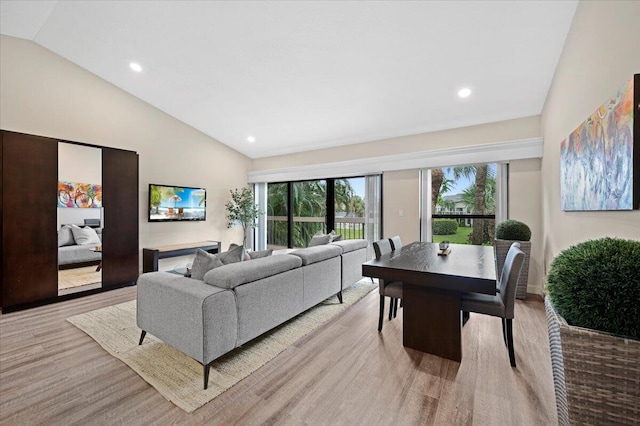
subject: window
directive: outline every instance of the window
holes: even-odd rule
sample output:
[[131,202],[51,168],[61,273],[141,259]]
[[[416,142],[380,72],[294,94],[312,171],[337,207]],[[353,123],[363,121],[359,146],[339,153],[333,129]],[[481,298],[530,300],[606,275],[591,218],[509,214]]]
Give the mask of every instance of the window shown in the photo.
[[487,164],[469,165],[431,169],[431,217],[432,242],[439,242],[447,240],[451,243],[481,245],[491,244],[495,236],[496,209],[498,197],[498,174],[499,168],[497,164]]
[[381,198],[380,175],[371,176],[260,184],[256,184],[256,193],[266,193],[265,217],[258,220],[260,229],[257,234],[265,236],[265,241],[258,239],[257,248],[265,246],[274,249],[306,247],[314,234],[319,231],[326,233],[334,229],[346,239],[355,239],[364,238],[371,241],[381,238]]

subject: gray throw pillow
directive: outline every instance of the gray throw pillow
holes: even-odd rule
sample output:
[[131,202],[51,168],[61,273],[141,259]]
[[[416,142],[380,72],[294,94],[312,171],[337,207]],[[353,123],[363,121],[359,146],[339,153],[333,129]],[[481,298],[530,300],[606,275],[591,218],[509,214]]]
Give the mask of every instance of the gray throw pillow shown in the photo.
[[81,228],[75,225],[71,225],[71,229],[75,241],[77,245],[101,244],[101,241],[94,229],[88,227]]
[[257,251],[249,252],[248,254],[251,260],[266,257],[271,256],[273,252],[273,249],[268,249],[266,250]]
[[343,235],[341,234],[337,234],[334,229],[328,234],[331,236],[331,240],[330,242],[342,241],[343,239]]
[[76,244],[73,235],[72,231],[70,226],[64,225],[58,232],[58,247],[68,246]]
[[310,247],[329,244],[331,240],[331,236],[328,234],[316,233],[312,238],[308,245],[308,247]]
[[214,269],[218,267],[223,266],[223,262],[217,257],[219,255],[211,254],[201,249],[197,249],[195,253],[195,257],[192,265],[191,272],[191,278],[203,280],[205,274],[210,270]]
[[235,244],[231,244],[229,250],[226,252],[220,253],[217,255],[224,265],[232,263],[240,262],[244,260],[245,252],[244,247]]

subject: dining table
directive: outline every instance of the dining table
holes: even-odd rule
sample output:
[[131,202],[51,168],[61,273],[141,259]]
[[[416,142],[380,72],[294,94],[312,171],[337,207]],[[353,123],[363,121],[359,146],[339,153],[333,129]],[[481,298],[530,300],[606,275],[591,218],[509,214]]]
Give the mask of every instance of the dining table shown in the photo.
[[403,283],[402,311],[403,319],[403,346],[460,362],[462,358],[462,327],[461,294],[468,293],[496,294],[496,271],[493,246],[450,244],[446,256],[441,252],[438,243],[415,242],[362,264],[362,276],[381,279],[388,282],[399,281]]

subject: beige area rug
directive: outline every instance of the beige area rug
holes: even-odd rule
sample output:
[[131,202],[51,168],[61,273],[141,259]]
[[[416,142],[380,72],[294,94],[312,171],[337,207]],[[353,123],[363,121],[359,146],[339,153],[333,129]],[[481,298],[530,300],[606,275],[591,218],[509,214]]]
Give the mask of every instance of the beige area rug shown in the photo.
[[91,266],[69,269],[58,271],[58,289],[65,289],[79,287],[85,285],[97,283],[102,281],[102,276],[101,272],[96,272],[97,265]]
[[66,319],[71,323],[89,335],[109,353],[124,362],[167,399],[186,411],[190,413],[213,399],[255,371],[292,345],[299,339],[315,330],[333,318],[378,286],[367,279],[363,279],[343,292],[344,303],[340,305],[335,295],[282,325],[225,355],[214,362],[211,367],[208,390],[203,390],[203,368],[201,364],[179,351],[163,343],[148,333],[142,346],[138,345],[141,330],[136,326],[136,300],[74,316]]

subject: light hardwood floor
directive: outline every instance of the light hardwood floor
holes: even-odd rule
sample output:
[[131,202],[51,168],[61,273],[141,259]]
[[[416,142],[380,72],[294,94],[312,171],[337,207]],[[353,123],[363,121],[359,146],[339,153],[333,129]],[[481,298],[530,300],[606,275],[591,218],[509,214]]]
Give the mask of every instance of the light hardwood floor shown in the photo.
[[166,400],[127,366],[109,355],[89,337],[66,321],[68,316],[135,299],[135,287],[131,287],[21,312],[0,315],[0,425],[42,424],[214,424],[375,425],[379,424],[464,425],[554,425],[557,421],[543,303],[537,301],[517,302],[514,332],[517,368],[511,369],[501,334],[500,319],[474,314],[463,330],[463,362],[457,363],[402,347],[402,310],[391,323],[385,319],[383,333],[377,333],[378,294],[374,291],[337,318],[307,337],[225,393],[192,414],[187,414]]

